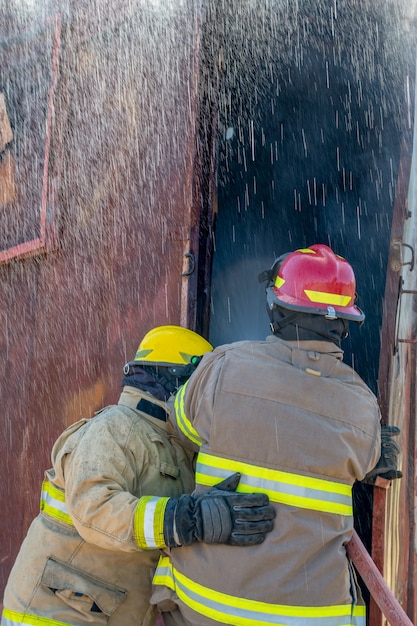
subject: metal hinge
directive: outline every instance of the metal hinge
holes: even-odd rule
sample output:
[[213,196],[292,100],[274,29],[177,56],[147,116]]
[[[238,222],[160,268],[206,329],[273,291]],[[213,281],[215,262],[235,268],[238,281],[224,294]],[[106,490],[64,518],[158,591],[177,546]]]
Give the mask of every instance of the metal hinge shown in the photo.
[[[393,271],[400,271],[401,267],[408,265],[410,265],[410,272],[414,269],[415,258],[415,254],[414,249],[411,245],[405,243],[399,239],[394,239],[391,241],[390,252],[390,266]],[[402,247],[409,249],[411,253],[411,257],[410,261],[402,262]]]
[[182,276],[184,277],[189,276],[194,272],[195,268],[195,256],[191,252],[188,252],[184,253],[184,258],[189,260],[188,263],[188,269],[182,272]]

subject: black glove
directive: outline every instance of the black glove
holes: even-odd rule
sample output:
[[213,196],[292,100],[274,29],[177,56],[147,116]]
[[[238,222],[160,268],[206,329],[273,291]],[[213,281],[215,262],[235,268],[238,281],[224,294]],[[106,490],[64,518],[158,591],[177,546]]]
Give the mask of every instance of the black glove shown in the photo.
[[239,493],[235,492],[240,479],[240,473],[235,473],[214,487],[208,492],[199,496],[191,495],[182,495],[179,499],[172,498],[168,501],[164,518],[164,538],[168,547],[177,547],[181,545],[191,545],[195,540],[211,544],[226,544],[238,546],[245,546],[258,544],[264,541],[266,533],[272,530],[276,511],[269,504],[269,499],[267,495],[262,493],[253,494]]
[[401,450],[399,445],[393,438],[394,436],[398,436],[400,432],[399,428],[395,426],[387,425],[382,424],[381,427],[381,455],[377,464],[365,477],[362,482],[370,485],[374,485],[377,478],[380,477],[390,481],[396,479],[401,478],[403,474],[398,468],[398,456]]

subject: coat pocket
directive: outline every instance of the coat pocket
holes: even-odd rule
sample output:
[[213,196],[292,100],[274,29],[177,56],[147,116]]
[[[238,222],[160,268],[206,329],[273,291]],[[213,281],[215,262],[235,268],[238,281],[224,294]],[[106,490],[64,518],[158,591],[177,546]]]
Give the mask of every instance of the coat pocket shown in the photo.
[[110,585],[103,581],[84,572],[52,558],[48,558],[40,582],[49,589],[66,604],[83,615],[89,615],[96,614],[102,613],[108,617],[116,610],[126,597],[126,591]]
[[172,446],[168,440],[162,437],[154,431],[153,433],[147,433],[147,436],[150,441],[158,446],[158,450],[160,462],[159,468],[161,476],[166,476],[170,478],[177,479],[180,477],[181,472],[179,468],[175,463]]

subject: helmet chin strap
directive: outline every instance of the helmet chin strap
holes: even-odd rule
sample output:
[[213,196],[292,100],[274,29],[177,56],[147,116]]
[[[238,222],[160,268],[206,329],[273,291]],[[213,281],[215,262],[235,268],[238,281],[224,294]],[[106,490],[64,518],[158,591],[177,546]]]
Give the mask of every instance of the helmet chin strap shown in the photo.
[[[274,334],[285,328],[287,326],[294,323],[296,319],[300,316],[300,312],[292,312],[278,320],[271,310],[271,319],[270,326],[271,330]],[[269,308],[268,311],[269,313]]]

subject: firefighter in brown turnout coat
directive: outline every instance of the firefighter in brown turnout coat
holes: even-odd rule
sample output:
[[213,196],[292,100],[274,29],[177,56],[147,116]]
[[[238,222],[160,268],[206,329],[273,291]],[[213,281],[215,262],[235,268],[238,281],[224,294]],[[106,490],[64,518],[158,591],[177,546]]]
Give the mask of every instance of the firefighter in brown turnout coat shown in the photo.
[[273,334],[264,341],[243,341],[218,347],[204,356],[196,371],[176,395],[173,419],[179,437],[198,453],[196,465],[196,492],[200,495],[234,472],[241,474],[238,492],[266,492],[276,511],[274,528],[261,545],[235,550],[226,545],[208,547],[202,543],[170,549],[160,560],[154,579],[153,602],[160,605],[166,625],[187,624],[202,626],[221,624],[252,626],[276,624],[292,626],[365,626],[365,607],[344,547],[353,531],[352,488],[355,481],[366,480],[372,484],[379,474],[391,479],[402,475],[396,468],[398,447],[392,438],[399,430],[384,430],[382,453],[380,415],[375,396],[354,370],[342,361],[341,341],[347,334],[349,321],[362,323],[365,314],[355,305],[355,278],[351,265],[325,245],[318,244],[280,257],[259,279],[267,279],[267,306]]
[[264,494],[238,494],[232,491],[239,477],[235,476],[202,497],[189,496],[194,485],[194,454],[183,448],[167,420],[168,399],[188,378],[203,354],[213,348],[207,341],[192,331],[176,326],[162,326],[152,330],[143,338],[133,361],[125,365],[122,391],[118,404],[104,409],[91,419],[83,419],[66,429],[57,440],[52,451],[52,468],[46,472],[41,495],[41,511],[30,527],[11,572],[5,591],[1,626],[14,626],[18,624],[47,626],[82,625],[142,626],[154,624],[157,611],[149,605],[152,575],[162,548],[182,542],[190,544],[194,541],[225,542],[234,545],[249,545],[260,542],[273,525],[274,512]]

